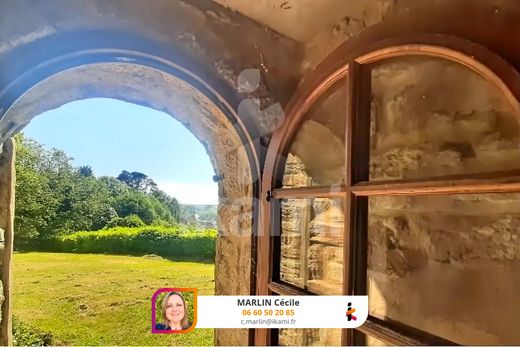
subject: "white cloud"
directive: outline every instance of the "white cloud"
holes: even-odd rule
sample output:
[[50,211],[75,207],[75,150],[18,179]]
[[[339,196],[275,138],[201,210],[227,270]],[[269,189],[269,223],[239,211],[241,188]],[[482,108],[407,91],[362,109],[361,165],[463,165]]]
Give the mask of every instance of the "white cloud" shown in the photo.
[[171,196],[176,198],[181,204],[204,204],[206,205],[210,204],[215,205],[218,203],[218,183],[188,183],[166,182],[156,182],[159,188]]

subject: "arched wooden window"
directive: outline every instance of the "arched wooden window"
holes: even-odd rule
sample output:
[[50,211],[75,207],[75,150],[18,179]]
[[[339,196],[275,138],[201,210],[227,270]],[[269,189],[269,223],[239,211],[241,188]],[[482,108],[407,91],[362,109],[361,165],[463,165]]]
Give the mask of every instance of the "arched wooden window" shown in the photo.
[[261,231],[258,246],[257,293],[264,295],[294,295],[369,294],[369,319],[360,329],[304,329],[256,330],[256,343],[289,345],[332,344],[520,344],[520,137],[519,74],[499,57],[479,46],[459,39],[437,35],[387,41],[368,52],[347,57],[331,66],[321,66],[297,93],[288,108],[286,124],[274,134],[268,153],[264,172]]

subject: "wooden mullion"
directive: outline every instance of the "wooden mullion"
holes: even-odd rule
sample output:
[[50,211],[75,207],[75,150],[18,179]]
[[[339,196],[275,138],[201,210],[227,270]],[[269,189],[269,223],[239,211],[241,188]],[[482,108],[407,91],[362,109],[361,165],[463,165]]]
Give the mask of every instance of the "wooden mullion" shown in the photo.
[[435,345],[439,346],[446,345],[457,345],[456,343],[430,334],[394,321],[387,321],[371,316],[369,316],[363,325],[355,329],[365,334],[376,338],[389,344],[396,345],[408,345],[412,346],[423,345]]
[[[360,68],[358,104],[358,109],[354,119],[352,154],[353,162],[351,163],[352,177],[349,187],[349,193],[354,200],[354,204],[350,214],[354,222],[352,231],[353,235],[353,241],[351,245],[351,258],[354,258],[352,273],[353,277],[353,295],[367,295],[367,269],[368,247],[368,198],[364,197],[354,197],[352,193],[352,186],[358,182],[369,180],[370,156],[371,103],[372,99],[371,85],[372,75],[370,67],[366,65],[361,65]],[[366,340],[365,336],[354,331],[354,339],[353,343],[356,345],[366,345]]]
[[271,212],[271,216],[270,243],[269,257],[270,261],[270,271],[269,275],[268,282],[280,280],[281,256],[281,218],[282,220],[281,211],[281,201],[277,199],[272,199],[270,205]]
[[[366,224],[368,205],[364,198],[357,198],[351,191],[352,187],[356,182],[368,180],[369,170],[370,130],[371,78],[370,71],[356,62],[351,62],[349,66],[346,135],[346,201],[344,214],[345,218],[345,228],[343,244],[343,295],[366,294],[366,237],[367,233]],[[352,329],[342,329],[342,345],[354,345],[365,344],[363,337]]]
[[[350,192],[350,188],[352,184],[352,143],[353,139],[352,128],[353,120],[354,116],[357,111],[358,89],[357,82],[360,68],[358,63],[351,61],[349,64],[349,69],[347,89],[347,99],[345,151],[345,158],[346,178],[345,180],[347,188],[344,211],[344,225],[343,248],[343,282],[342,295],[352,295],[352,263],[351,252],[352,236],[351,229],[352,225],[350,216],[352,209],[354,196]],[[342,329],[341,345],[354,345],[354,329]]]
[[361,182],[350,188],[354,195],[359,196],[402,195],[432,195],[455,194],[488,193],[497,193],[520,192],[520,176],[515,176],[496,178],[464,178],[445,180],[424,180],[388,182]]
[[352,207],[353,212],[352,216],[354,224],[353,250],[352,250],[354,258],[353,281],[352,295],[367,295],[367,269],[368,247],[368,197],[353,197],[354,201],[353,208]]
[[[256,295],[269,295],[268,283],[271,277],[272,272],[271,241],[271,217],[273,213],[272,209],[273,207],[271,202],[267,199],[269,188],[264,185],[262,188],[260,205],[261,205],[260,221],[257,238],[257,278]],[[271,333],[270,329],[258,328],[254,330],[254,341],[256,345],[262,345],[266,346],[271,344]]]
[[347,188],[343,185],[336,187],[327,186],[311,187],[287,188],[276,189],[272,191],[272,197],[276,199],[298,199],[318,197],[321,198],[332,198],[343,197]]
[[300,240],[300,277],[303,278],[303,283],[306,284],[308,280],[308,252],[310,244],[310,232],[309,227],[311,220],[311,211],[309,207],[304,208],[301,219],[300,224],[300,230],[302,234]]
[[505,170],[493,171],[470,173],[464,173],[445,175],[441,176],[412,178],[400,179],[378,180],[365,181],[361,182],[358,182],[354,185],[359,186],[375,184],[389,184],[398,182],[411,183],[429,182],[444,181],[452,181],[466,179],[481,179],[483,180],[488,179],[505,178],[520,177],[520,169],[514,169],[512,170]]
[[392,345],[405,346],[416,346],[425,345],[425,343],[418,340],[405,335],[399,333],[395,331],[395,329],[390,328],[376,324],[371,320],[367,319],[364,324],[356,329],[365,334],[376,338],[384,342]]

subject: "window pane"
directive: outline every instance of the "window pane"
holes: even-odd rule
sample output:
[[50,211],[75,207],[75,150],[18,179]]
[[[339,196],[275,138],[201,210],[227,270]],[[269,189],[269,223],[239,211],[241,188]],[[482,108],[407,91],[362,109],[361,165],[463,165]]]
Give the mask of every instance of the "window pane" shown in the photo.
[[441,58],[409,56],[389,60],[372,67],[372,96],[370,174],[370,180],[387,180],[409,178],[417,178],[518,169],[520,165],[519,114],[515,115],[512,107],[496,87],[478,74],[461,65]]
[[344,224],[344,199],[310,198],[308,199],[289,199],[281,201],[281,241],[280,280],[318,294],[342,294],[343,251],[342,244]]
[[284,346],[308,346],[337,345],[341,345],[341,329],[279,329],[279,345]]
[[326,91],[322,97],[311,107],[296,134],[287,156],[282,184],[284,188],[308,186],[326,186],[344,183],[345,169],[344,170],[345,156],[346,99],[346,80],[342,79]]
[[393,346],[376,338],[369,335],[366,335],[366,345],[369,346]]
[[422,330],[460,344],[520,344],[520,194],[479,194],[444,196],[390,197],[370,197],[369,204],[368,260],[368,282],[369,314],[382,319],[391,319]]

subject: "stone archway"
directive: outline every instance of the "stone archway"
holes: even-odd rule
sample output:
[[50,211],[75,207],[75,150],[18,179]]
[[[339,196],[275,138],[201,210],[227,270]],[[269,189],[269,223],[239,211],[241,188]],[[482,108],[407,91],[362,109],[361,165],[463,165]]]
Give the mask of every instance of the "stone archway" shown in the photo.
[[[13,105],[5,112],[0,120],[0,143],[18,132],[34,117],[44,112],[75,100],[96,97],[113,98],[153,108],[169,114],[184,125],[204,145],[216,174],[224,178],[219,182],[219,231],[215,263],[215,294],[220,295],[248,295],[255,286],[251,279],[253,227],[255,192],[255,182],[258,176],[258,166],[254,149],[242,125],[224,99],[209,86],[187,71],[181,71],[191,83],[178,76],[178,71],[167,64],[150,64],[135,57],[126,57],[117,51],[117,59],[108,59],[104,62],[98,60],[57,72],[35,84],[21,95]],[[248,330],[217,330],[216,344],[248,344]]]
[[[217,173],[224,178],[219,185],[220,236],[217,243],[216,294],[254,294],[255,267],[251,255],[256,254],[253,235],[259,186],[258,181],[263,153],[261,148],[267,146],[270,132],[280,123],[279,113],[269,111],[271,105],[287,101],[299,79],[299,65],[294,63],[302,56],[301,44],[212,1],[155,0],[147,2],[140,0],[126,0],[123,6],[119,0],[94,0],[75,2],[56,0],[44,3],[25,0],[10,0],[0,2],[0,120],[0,143],[21,129],[33,116],[69,101],[96,96],[112,97],[165,111],[184,123],[205,146]],[[245,345],[252,341],[247,330],[217,330],[216,343],[226,345]],[[261,80],[257,87],[240,94],[237,89],[239,75],[244,69],[258,69]],[[237,115],[240,99],[250,98],[255,101],[245,115]],[[175,93],[161,93],[168,90],[169,85]],[[30,90],[16,105],[15,101]],[[147,73],[156,77],[148,80]],[[108,73],[106,79],[100,71]]]

